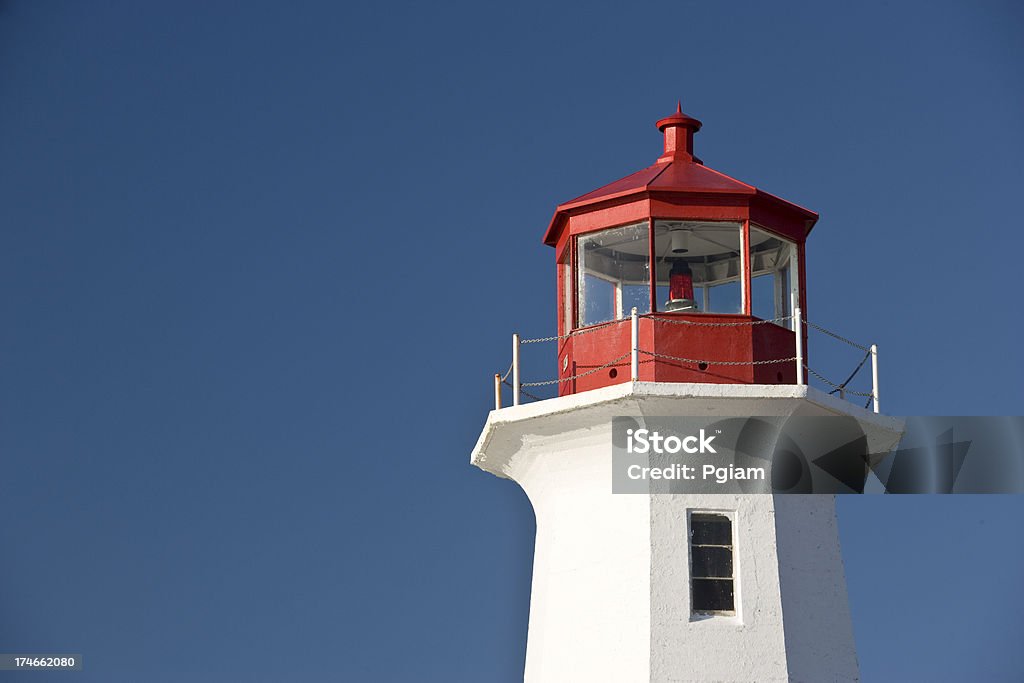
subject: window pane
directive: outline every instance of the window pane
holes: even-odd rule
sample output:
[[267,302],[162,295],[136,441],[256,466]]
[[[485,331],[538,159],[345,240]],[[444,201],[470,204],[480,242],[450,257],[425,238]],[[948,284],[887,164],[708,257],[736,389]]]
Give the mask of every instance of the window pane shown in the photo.
[[762,274],[753,277],[752,284],[752,314],[764,320],[776,318],[774,306],[775,278],[773,274]]
[[731,521],[723,515],[693,514],[691,518],[691,544],[696,545],[723,545],[727,546],[732,544],[731,527]]
[[648,313],[650,308],[649,233],[647,222],[580,235],[577,240],[580,325],[586,326],[628,317],[634,305],[640,313]]
[[732,551],[730,547],[708,546],[694,546],[691,553],[692,563],[692,577],[697,578],[732,578],[733,574],[732,559]]
[[624,284],[622,287],[622,317],[627,317],[631,315],[632,308],[636,307],[639,313],[645,313],[649,311],[650,305],[650,289],[649,282],[644,284]]
[[[794,244],[784,239],[757,228],[750,227],[750,257],[752,277],[752,314],[763,319],[772,319],[788,316],[791,312],[791,301],[797,294],[796,282],[793,276],[796,259],[796,248]],[[787,326],[792,328],[792,320]]]
[[733,580],[693,579],[692,584],[692,611],[734,611]]
[[590,325],[615,319],[615,285],[607,280],[588,273],[583,275],[583,286],[581,290],[581,299],[583,303],[581,311],[582,318],[581,325]]
[[690,518],[691,540],[690,538],[691,580],[693,602],[692,609],[696,611],[734,611],[733,586],[733,557],[731,520],[725,515],[706,513],[693,513]]
[[739,223],[676,221],[661,220],[655,222],[655,252],[658,292],[658,310],[684,312],[742,313],[742,277],[740,253],[741,227]]
[[742,286],[740,280],[735,280],[727,283],[720,284],[710,287],[709,292],[709,311],[723,313],[742,313]]

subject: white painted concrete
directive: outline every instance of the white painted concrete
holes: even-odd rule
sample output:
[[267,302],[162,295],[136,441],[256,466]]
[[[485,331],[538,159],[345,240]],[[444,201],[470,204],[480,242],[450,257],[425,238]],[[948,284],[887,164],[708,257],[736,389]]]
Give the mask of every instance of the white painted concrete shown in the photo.
[[649,646],[649,508],[647,496],[610,495],[611,425],[607,422],[590,429],[573,430],[554,438],[525,443],[512,474],[529,496],[536,512],[537,530],[525,679],[531,681],[621,681],[646,680]]
[[[704,415],[708,416],[847,415],[857,418],[868,437],[871,453],[885,453],[898,442],[902,422],[864,410],[806,387],[648,383],[629,383],[561,398],[492,411],[472,455],[473,465],[520,483],[535,508],[537,527],[525,680],[530,682],[609,681],[857,681],[857,668],[832,496],[708,495],[613,495],[611,479],[611,418],[618,416]],[[687,515],[692,511],[723,511],[733,518],[737,607],[736,616],[693,617],[690,608]]]
[[[775,546],[776,535],[773,511],[773,497],[769,495],[702,495],[698,496],[650,495],[652,514],[652,590],[650,598],[652,617],[651,668],[650,681],[787,681],[787,663]],[[733,518],[734,569],[737,615],[733,616],[691,616],[689,550],[687,539],[687,513],[693,510],[723,512]]]
[[[777,549],[787,655],[790,680],[809,683],[822,680],[847,682],[859,680],[856,656],[835,512],[835,497],[824,495],[776,496],[775,503],[775,520],[777,531]],[[823,671],[829,673],[828,679],[822,678]]]

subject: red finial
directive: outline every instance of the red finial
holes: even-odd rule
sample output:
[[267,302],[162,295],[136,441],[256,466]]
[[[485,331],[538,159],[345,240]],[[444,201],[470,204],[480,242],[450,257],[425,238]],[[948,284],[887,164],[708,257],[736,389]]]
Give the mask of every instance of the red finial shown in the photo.
[[677,103],[677,109],[674,114],[657,122],[657,128],[664,133],[664,152],[658,162],[675,160],[686,161],[693,161],[693,134],[699,130],[702,125],[700,121],[683,113],[680,99]]

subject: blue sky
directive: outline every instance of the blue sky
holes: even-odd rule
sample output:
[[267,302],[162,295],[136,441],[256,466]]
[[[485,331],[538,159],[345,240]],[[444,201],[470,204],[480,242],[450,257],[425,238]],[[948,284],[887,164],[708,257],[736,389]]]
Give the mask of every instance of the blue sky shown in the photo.
[[[470,468],[467,457],[490,407],[490,375],[507,367],[510,332],[549,335],[555,326],[554,253],[539,241],[556,204],[650,164],[661,151],[654,122],[676,106],[704,121],[695,149],[708,165],[822,213],[808,246],[808,316],[825,326],[880,345],[884,410],[896,414],[1022,414],[1019,193],[1024,173],[1022,10],[1013,2],[550,4],[1,2],[0,7],[0,598],[0,651],[80,651],[88,663],[80,681],[366,680],[513,681],[522,677],[534,523],[529,503],[517,486]],[[844,499],[838,508],[854,623],[864,681],[1020,680],[1024,671],[1024,551],[1020,497]],[[812,338],[810,352],[826,374],[858,362],[826,339]]]

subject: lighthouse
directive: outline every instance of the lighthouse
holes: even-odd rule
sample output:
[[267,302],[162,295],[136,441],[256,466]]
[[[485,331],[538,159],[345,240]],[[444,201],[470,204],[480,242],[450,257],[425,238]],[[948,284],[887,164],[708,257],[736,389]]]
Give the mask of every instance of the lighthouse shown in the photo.
[[[879,413],[877,347],[863,347],[874,378],[866,405],[843,382],[821,390],[809,386],[805,241],[818,220],[816,213],[707,167],[694,153],[694,139],[702,124],[679,108],[655,124],[664,141],[654,164],[558,206],[542,240],[555,249],[557,333],[541,340],[513,338],[512,367],[495,381],[496,401],[470,458],[473,466],[519,483],[530,499],[537,521],[525,671],[526,682],[610,681],[857,681],[859,676],[832,494],[644,490],[624,493],[613,486],[614,450],[624,420],[631,440],[651,433],[653,424],[678,416],[703,420],[840,418],[857,429],[870,453],[885,453],[898,443],[902,424]],[[520,362],[520,348],[530,341],[551,346],[550,364],[530,369]],[[715,452],[714,434],[706,429],[678,442],[693,458]],[[529,400],[537,385],[554,389],[551,399]],[[745,477],[758,468],[725,468],[729,477]]]

